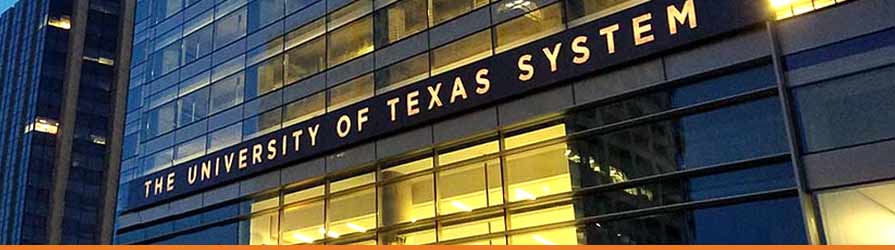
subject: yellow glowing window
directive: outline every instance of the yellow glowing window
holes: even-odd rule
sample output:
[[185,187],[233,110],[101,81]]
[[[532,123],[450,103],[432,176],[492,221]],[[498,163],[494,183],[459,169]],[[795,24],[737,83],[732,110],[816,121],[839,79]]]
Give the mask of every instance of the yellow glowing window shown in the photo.
[[268,209],[274,208],[279,206],[279,197],[275,197],[273,198],[266,199],[264,200],[256,201],[251,204],[251,210],[253,213]]
[[330,193],[333,193],[365,185],[375,182],[375,173],[370,173],[354,177],[347,179],[331,183],[330,188]]
[[845,0],[769,0],[776,13],[777,19],[783,19],[813,11],[819,9],[831,6],[840,3],[847,1]]
[[47,23],[50,26],[56,27],[62,29],[67,30],[71,29],[71,25],[70,16],[66,15],[62,15],[64,16],[56,17],[49,17]]
[[509,137],[505,138],[505,148],[508,150],[524,146],[533,144],[544,141],[561,137],[566,135],[566,129],[564,124],[560,124],[545,128],[523,134]]
[[381,220],[380,225],[389,226],[408,222],[415,223],[419,220],[426,219],[434,217],[435,212],[434,201],[434,182],[432,174],[428,174],[422,176],[383,185],[379,192],[380,197],[379,202],[380,206],[379,213]]
[[434,229],[428,229],[424,230],[414,229],[418,231],[400,231],[388,232],[380,233],[379,237],[381,245],[418,245],[431,244],[436,242],[436,233]]
[[469,237],[505,231],[504,217],[497,217],[454,225],[445,225],[440,229],[441,231],[439,240],[444,241]]
[[250,245],[275,245],[279,244],[278,237],[279,239],[279,224],[278,220],[279,218],[278,213],[272,213],[253,217],[249,222],[250,224]]
[[438,173],[438,180],[439,214],[447,214],[469,212],[479,208],[502,204],[503,200],[502,195],[500,167],[499,161],[493,160],[485,162],[472,164],[462,167],[443,171]]
[[443,166],[461,161],[496,153],[499,151],[499,145],[498,141],[493,141],[491,142],[485,143],[443,154],[439,155],[439,165]]
[[300,244],[311,244],[318,240],[323,239],[327,232],[324,226],[324,203],[321,201],[303,205],[291,207],[284,209],[281,224],[282,231],[281,232],[280,242],[285,245]]
[[58,133],[58,129],[59,123],[54,120],[43,118],[37,118],[34,123],[26,127],[26,133],[31,131],[35,131],[45,133],[52,134],[54,135]]
[[334,239],[347,235],[367,232],[376,228],[376,203],[375,190],[371,188],[330,199],[326,216],[328,223],[325,232],[326,237]]
[[544,196],[561,193],[568,192],[572,190],[567,147],[565,143],[539,148],[506,157],[506,177],[510,202],[526,200],[534,200]]
[[284,204],[291,204],[297,202],[311,199],[317,197],[324,196],[324,185],[318,186],[290,193],[284,195]]
[[565,227],[561,228],[548,230],[518,235],[510,236],[510,242],[513,245],[577,245],[577,231],[576,227]]
[[513,213],[510,215],[511,229],[519,229],[544,225],[575,220],[575,212],[572,204],[568,204],[544,209],[519,213]]
[[819,199],[822,218],[827,239],[830,244],[864,245],[868,244],[877,245],[888,245],[895,244],[895,181],[880,185],[872,185],[820,194]]
[[381,176],[381,180],[386,180],[418,172],[429,169],[433,167],[433,158],[424,158],[426,159],[419,160],[412,162],[403,164],[388,168],[382,171]]

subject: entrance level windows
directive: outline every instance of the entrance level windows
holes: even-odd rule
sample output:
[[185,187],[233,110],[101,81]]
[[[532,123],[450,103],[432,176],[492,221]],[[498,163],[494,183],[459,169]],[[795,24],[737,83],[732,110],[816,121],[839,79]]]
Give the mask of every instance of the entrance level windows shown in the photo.
[[867,244],[878,245],[886,245],[895,244],[895,193],[895,182],[886,182],[888,183],[875,184],[851,188],[841,189],[823,193],[818,196],[824,229],[828,243],[838,245],[863,245]]

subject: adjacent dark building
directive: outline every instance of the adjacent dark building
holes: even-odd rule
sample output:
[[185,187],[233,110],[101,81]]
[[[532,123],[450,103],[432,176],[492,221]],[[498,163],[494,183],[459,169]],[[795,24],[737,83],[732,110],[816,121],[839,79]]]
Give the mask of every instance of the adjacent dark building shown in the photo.
[[94,244],[109,243],[112,230],[119,160],[110,158],[110,152],[119,147],[113,141],[113,115],[117,97],[123,97],[126,90],[116,86],[117,72],[129,64],[120,60],[128,57],[119,42],[122,37],[122,11],[124,7],[121,0],[21,0],[0,16],[0,118],[0,204],[0,244]]
[[895,153],[895,2],[882,0],[138,0],[136,6],[129,91],[126,110],[115,238],[116,244],[365,244],[369,245],[458,244],[892,244],[895,221]]

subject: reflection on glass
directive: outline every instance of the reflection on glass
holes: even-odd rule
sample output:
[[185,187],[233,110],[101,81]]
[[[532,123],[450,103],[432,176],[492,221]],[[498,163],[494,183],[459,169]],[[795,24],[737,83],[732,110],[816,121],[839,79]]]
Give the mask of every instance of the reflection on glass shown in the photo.
[[319,92],[321,93],[314,94],[286,105],[285,109],[284,126],[287,126],[304,121],[317,116],[324,114],[326,110],[326,92]]
[[522,212],[510,212],[510,229],[519,229],[539,226],[563,222],[570,222],[575,220],[575,210],[573,204],[560,205],[560,204],[547,208],[538,210]]
[[215,49],[219,49],[240,38],[246,34],[247,20],[246,13],[246,9],[243,8],[227,16],[220,19],[215,22],[215,30],[214,45]]
[[327,65],[331,67],[361,56],[373,51],[374,50],[373,39],[373,22],[371,16],[367,16],[332,31],[327,34],[328,40],[327,57],[328,61]]
[[466,37],[441,47],[431,50],[432,55],[432,75],[436,75],[462,66],[474,62],[492,55],[491,29],[487,29],[478,33]]
[[570,26],[575,26],[595,20],[599,18],[604,17],[635,5],[649,1],[650,0],[566,0],[569,23]]
[[393,4],[386,8],[375,13],[376,37],[377,46],[384,46],[416,33],[423,30],[427,27],[427,5],[426,0],[401,0],[400,2]]
[[429,69],[429,55],[426,53],[389,66],[380,70],[375,74],[376,78],[376,93],[382,93],[419,81],[428,77]]
[[533,200],[548,195],[562,193],[571,191],[571,178],[569,170],[569,160],[566,155],[567,153],[567,147],[565,143],[543,147],[520,153],[506,157],[506,170],[509,192],[509,201]]
[[289,33],[285,36],[287,49],[300,45],[325,33],[325,19],[321,18],[309,23]]
[[888,183],[863,186],[856,188],[852,188],[823,193],[818,196],[825,231],[828,243],[839,245],[888,245],[895,244],[895,204],[895,183],[889,182]]
[[438,184],[439,214],[443,215],[448,214],[464,212],[469,212],[479,208],[502,204],[503,202],[501,183],[500,166],[498,159],[484,162],[471,164],[458,168],[445,170],[438,173]]
[[565,28],[563,21],[562,10],[562,5],[558,3],[553,5],[545,7],[529,12],[522,16],[517,17],[506,22],[500,24],[495,27],[496,39],[496,52],[499,53],[516,47],[542,37],[558,32]]
[[325,46],[326,46],[324,37],[320,37],[292,49],[286,52],[285,57],[286,62],[285,83],[290,84],[322,71],[326,69],[325,58]]
[[374,91],[373,74],[368,74],[352,80],[329,89],[329,110],[333,110],[350,105],[367,98],[373,96]]
[[258,96],[260,96],[275,90],[283,86],[283,56],[277,56],[273,58],[254,66],[249,67],[246,71],[247,78],[246,87],[246,99]]
[[433,26],[459,16],[477,8],[485,6],[489,3],[489,0],[429,0],[429,4],[431,11],[432,18],[431,23]]

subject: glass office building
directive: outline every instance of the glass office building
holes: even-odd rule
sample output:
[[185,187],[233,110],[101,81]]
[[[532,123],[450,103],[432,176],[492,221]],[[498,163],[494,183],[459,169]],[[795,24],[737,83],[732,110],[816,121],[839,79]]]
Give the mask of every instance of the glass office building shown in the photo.
[[115,244],[246,244],[269,245],[315,244],[404,245],[431,244],[524,245],[581,244],[817,244],[892,243],[895,175],[890,154],[895,147],[893,107],[895,64],[895,4],[884,0],[330,0],[137,0],[115,240]]
[[93,244],[110,243],[113,231],[119,160],[113,160],[106,156],[116,148],[111,141],[114,134],[112,116],[117,97],[124,97],[126,88],[117,88],[115,81],[119,71],[127,73],[128,63],[121,64],[120,27],[124,26],[121,14],[121,0],[21,0],[0,15],[0,121],[0,196],[0,244]]

